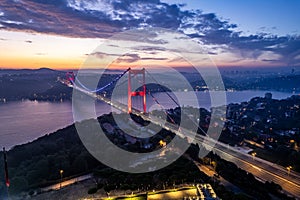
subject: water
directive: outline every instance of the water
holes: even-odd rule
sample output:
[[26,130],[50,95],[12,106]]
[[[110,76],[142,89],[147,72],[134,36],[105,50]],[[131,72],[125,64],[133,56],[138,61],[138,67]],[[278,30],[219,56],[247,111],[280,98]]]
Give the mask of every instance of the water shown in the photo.
[[[46,102],[22,101],[18,101],[16,102],[11,102],[3,104],[4,103],[0,104],[0,144],[1,150],[4,146],[8,149],[18,144],[22,144],[33,140],[48,133],[51,133],[57,130],[65,127],[73,123],[72,107],[71,102],[54,103]],[[110,111],[110,108],[107,104],[103,103],[98,103],[97,108],[97,112],[99,115],[111,112]]]
[[[71,102],[54,103],[46,102],[22,101],[16,102],[0,103],[0,147],[5,147],[8,149],[18,144],[26,143],[46,134],[51,133],[73,123],[72,107]],[[263,97],[266,91],[240,91],[236,92],[227,92],[227,103],[238,103],[243,101],[247,101],[254,97],[259,96]],[[158,93],[154,95],[165,108],[176,107],[175,103],[172,103],[167,95],[163,93]],[[197,95],[199,99],[199,106],[209,109],[210,105],[210,98],[209,93],[202,92],[198,92]],[[96,106],[97,115],[101,115],[112,111],[109,105],[99,102]],[[179,92],[175,94],[184,100],[183,104],[186,105],[196,106],[190,99],[185,97],[189,96],[189,92]],[[292,95],[291,93],[272,92],[274,99],[283,99]],[[162,108],[154,103],[152,97],[147,97],[147,105],[150,110]],[[126,97],[124,99],[120,101],[126,101]]]

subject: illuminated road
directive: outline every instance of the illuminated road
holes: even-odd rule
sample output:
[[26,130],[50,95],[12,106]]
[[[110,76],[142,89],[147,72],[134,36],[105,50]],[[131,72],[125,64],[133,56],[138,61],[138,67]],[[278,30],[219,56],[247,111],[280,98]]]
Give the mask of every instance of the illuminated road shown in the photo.
[[70,180],[65,180],[60,183],[59,183],[43,188],[40,189],[44,192],[52,190],[58,190],[62,188],[75,183],[78,182],[92,178],[93,176],[92,174],[88,174],[86,175],[85,175],[69,179]]
[[212,177],[217,180],[223,185],[227,188],[236,193],[241,193],[242,191],[241,189],[236,186],[226,180],[221,176],[217,177],[213,175],[218,174],[212,169],[207,166],[201,164],[196,161],[194,161],[195,165],[197,166],[200,171],[204,172],[207,176]]
[[284,167],[281,168],[277,166],[273,166],[264,162],[261,162],[261,159],[256,158],[252,159],[252,157],[247,154],[240,153],[227,148],[217,143],[213,151],[221,157],[226,160],[235,163],[239,167],[244,170],[251,173],[256,177],[264,181],[272,181],[278,184],[287,192],[296,197],[300,198],[300,180],[299,175],[292,172],[288,176],[287,171]]
[[[255,157],[254,160],[251,155],[241,152],[225,144],[208,137],[200,135],[197,135],[193,142],[201,144],[207,148],[207,149],[211,149],[217,154],[226,160],[234,163],[242,169],[251,173],[256,177],[264,181],[272,181],[280,185],[283,189],[283,190],[300,199],[300,175],[292,171],[288,176],[286,168],[277,165]],[[141,117],[145,120],[150,121],[155,124],[164,128],[182,137],[183,138],[187,137],[191,140],[194,133],[186,129],[182,128],[178,131],[178,126],[165,121],[165,119],[161,119],[152,115],[146,115],[138,110],[132,109],[132,114],[134,114]],[[122,104],[118,102],[113,102],[103,96],[97,95],[91,92],[86,91],[76,86],[68,85],[90,96],[98,99],[105,102],[115,108],[123,112],[127,112],[127,105]]]

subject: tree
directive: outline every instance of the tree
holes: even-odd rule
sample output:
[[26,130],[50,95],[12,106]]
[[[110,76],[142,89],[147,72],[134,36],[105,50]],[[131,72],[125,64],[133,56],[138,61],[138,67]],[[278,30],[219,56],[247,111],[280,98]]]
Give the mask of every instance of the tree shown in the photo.
[[95,194],[96,193],[98,189],[95,187],[94,188],[90,188],[88,191],[88,194]]
[[22,177],[13,177],[15,178],[11,179],[10,190],[10,192],[14,193],[18,193],[24,191],[28,188],[28,183],[26,179]]
[[85,159],[85,156],[81,154],[81,155],[78,156],[72,164],[71,166],[71,170],[74,174],[79,173],[85,172],[88,168],[87,163]]

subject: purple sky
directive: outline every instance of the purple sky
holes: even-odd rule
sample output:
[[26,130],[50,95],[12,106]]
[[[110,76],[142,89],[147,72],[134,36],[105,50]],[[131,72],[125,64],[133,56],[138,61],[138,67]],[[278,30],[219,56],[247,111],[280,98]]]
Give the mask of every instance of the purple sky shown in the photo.
[[[3,50],[0,55],[1,62],[0,68],[37,68],[41,67],[62,68],[78,68],[102,41],[125,30],[142,29],[146,27],[162,28],[180,33],[196,41],[205,48],[217,65],[224,66],[300,66],[300,38],[299,34],[300,14],[300,1],[285,1],[281,0],[269,1],[248,0],[244,1],[222,1],[212,0],[206,1],[192,0],[183,6],[179,1],[169,0],[77,0],[57,0],[53,1],[43,0],[0,0],[0,45]],[[126,60],[135,60],[141,56],[135,55],[134,59],[127,56]],[[163,60],[166,58],[155,58],[152,60]]]

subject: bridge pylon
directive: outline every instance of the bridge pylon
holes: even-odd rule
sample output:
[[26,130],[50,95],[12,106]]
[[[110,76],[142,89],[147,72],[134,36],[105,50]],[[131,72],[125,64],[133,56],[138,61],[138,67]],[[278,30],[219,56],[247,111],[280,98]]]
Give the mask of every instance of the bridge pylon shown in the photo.
[[74,72],[73,72],[69,71],[71,72],[66,72],[66,80],[69,82],[67,83],[73,84],[75,81],[75,77]]
[[[146,93],[145,76],[145,68],[144,68],[140,70],[133,69],[135,70],[131,69],[130,69],[128,73],[129,73],[128,76],[128,113],[131,113],[132,111],[132,97],[135,96],[142,96],[143,98],[143,112],[146,113]],[[142,84],[142,90],[140,91],[132,91],[132,78],[135,78],[139,80]]]

